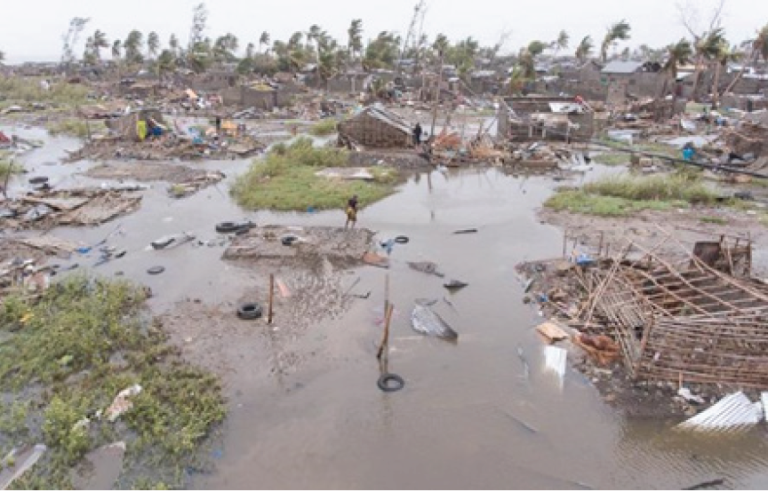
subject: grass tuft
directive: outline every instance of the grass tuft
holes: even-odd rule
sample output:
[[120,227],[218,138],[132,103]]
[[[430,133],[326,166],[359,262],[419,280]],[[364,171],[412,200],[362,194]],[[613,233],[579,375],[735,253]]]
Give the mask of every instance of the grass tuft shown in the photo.
[[326,118],[328,119],[323,119],[314,124],[309,130],[309,134],[316,136],[325,136],[333,134],[337,132],[337,120],[330,118]]

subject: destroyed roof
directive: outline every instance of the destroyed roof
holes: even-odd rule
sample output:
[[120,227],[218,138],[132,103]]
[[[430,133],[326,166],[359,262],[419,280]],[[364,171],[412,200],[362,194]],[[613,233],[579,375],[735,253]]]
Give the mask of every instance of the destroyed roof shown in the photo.
[[494,70],[476,70],[478,71],[474,71],[471,75],[472,78],[485,78],[492,77],[496,75],[496,71]]
[[642,62],[634,61],[627,61],[615,60],[610,62],[602,69],[602,73],[611,74],[629,74],[634,73],[640,70],[643,64]]
[[360,114],[360,115],[365,114],[371,117],[379,120],[402,131],[410,134],[411,130],[411,125],[399,115],[393,112],[388,110],[379,104],[375,104],[375,105],[364,108]]

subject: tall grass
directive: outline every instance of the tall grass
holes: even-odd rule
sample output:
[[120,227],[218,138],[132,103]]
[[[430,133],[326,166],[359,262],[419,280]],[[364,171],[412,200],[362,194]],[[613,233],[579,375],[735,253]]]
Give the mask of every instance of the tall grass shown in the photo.
[[713,203],[717,197],[717,193],[707,186],[697,177],[684,173],[677,173],[670,175],[639,176],[625,175],[607,177],[585,185],[583,191],[590,194],[615,197],[636,201],[648,200],[655,201],[664,201],[679,200],[694,204],[706,204]]
[[63,80],[55,81],[50,85],[50,90],[46,91],[40,87],[41,77],[8,77],[0,76],[0,107],[7,107],[15,104],[40,103],[45,103],[63,106],[74,106],[86,103],[89,90],[86,86],[79,84],[70,84]]
[[255,161],[248,172],[238,178],[230,191],[240,206],[252,209],[295,210],[343,208],[350,197],[357,194],[361,208],[391,194],[397,181],[397,172],[388,168],[377,168],[371,172],[374,176],[373,182],[354,180],[331,179],[315,175],[320,169],[331,167],[346,167],[348,162],[348,154],[343,150],[313,147],[311,139],[302,137],[289,145],[283,143],[275,145],[264,159]]

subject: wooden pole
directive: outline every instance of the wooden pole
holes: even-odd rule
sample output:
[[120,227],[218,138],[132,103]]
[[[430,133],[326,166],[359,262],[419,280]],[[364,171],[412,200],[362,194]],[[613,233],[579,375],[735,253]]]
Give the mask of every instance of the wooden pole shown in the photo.
[[389,308],[390,303],[389,299],[390,287],[390,279],[388,271],[385,276],[385,294],[384,311],[385,317],[387,313]]
[[440,54],[438,76],[438,80],[435,97],[433,104],[433,115],[430,136],[432,138],[434,138],[434,134],[437,117],[438,108],[441,91],[443,69],[444,57],[442,50],[441,49]]
[[272,324],[273,318],[273,309],[274,287],[274,274],[270,274],[269,300],[268,307],[268,318],[267,320],[268,324]]
[[388,348],[389,328],[394,309],[393,305],[389,305],[386,314],[384,331],[381,343],[378,350],[377,355],[377,359],[381,360],[385,348],[389,349]]

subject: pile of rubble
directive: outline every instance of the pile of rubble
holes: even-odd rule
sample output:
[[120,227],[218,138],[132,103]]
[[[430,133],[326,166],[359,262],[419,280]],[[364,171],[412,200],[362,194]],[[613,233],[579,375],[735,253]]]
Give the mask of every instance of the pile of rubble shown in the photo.
[[691,383],[761,387],[768,385],[768,330],[764,321],[768,311],[768,285],[751,277],[752,248],[751,241],[721,237],[720,241],[697,242],[691,254],[681,250],[677,260],[655,254],[658,247],[646,247],[629,241],[620,250],[611,255],[598,253],[595,257],[576,253],[568,260],[522,265],[530,276],[525,289],[559,325],[575,330],[571,340],[594,358],[596,365],[608,365],[621,357],[624,371],[634,380]]
[[34,229],[49,229],[59,225],[67,225],[80,226],[101,224],[121,215],[129,213],[136,209],[141,202],[142,196],[129,190],[106,189],[73,189],[57,191],[45,190],[27,194],[17,199],[6,199],[0,202],[0,228],[13,230]]

